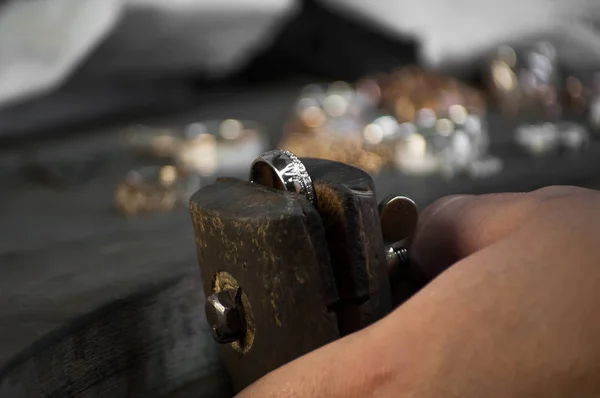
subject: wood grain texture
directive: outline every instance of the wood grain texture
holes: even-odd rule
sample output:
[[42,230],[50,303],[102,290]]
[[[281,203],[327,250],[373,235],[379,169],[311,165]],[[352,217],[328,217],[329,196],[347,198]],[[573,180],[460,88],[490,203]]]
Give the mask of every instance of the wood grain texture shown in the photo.
[[339,338],[335,314],[328,309],[338,298],[321,218],[315,208],[303,197],[289,192],[277,191],[236,179],[222,179],[198,192],[192,197],[190,206],[195,230],[199,261],[205,292],[215,291],[215,275],[225,272],[233,277],[248,298],[243,309],[253,317],[253,342],[249,350],[242,352],[234,344],[222,345],[221,352],[236,391],[240,390],[264,375],[300,356]]
[[198,275],[186,275],[165,281],[159,286],[155,286],[122,300],[118,300],[70,322],[41,339],[15,357],[0,370],[0,397],[112,397],[117,396],[140,397],[162,397],[176,394],[190,383],[196,382],[194,397],[227,397],[232,396],[227,375],[222,366],[203,313],[204,296]]
[[317,159],[306,158],[302,160],[313,180],[317,199],[317,208],[323,220],[332,265],[340,297],[333,309],[338,314],[338,325],[341,335],[349,334],[365,327],[386,315],[391,310],[391,297],[376,195],[373,181],[369,175],[363,171],[342,163]]

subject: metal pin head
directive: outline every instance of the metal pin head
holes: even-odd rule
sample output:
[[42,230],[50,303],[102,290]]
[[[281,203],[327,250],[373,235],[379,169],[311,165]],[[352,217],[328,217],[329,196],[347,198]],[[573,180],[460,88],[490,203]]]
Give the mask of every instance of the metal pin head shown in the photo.
[[418,220],[418,210],[414,201],[404,196],[390,195],[380,202],[379,207],[379,213],[384,242],[398,242],[407,238],[413,234],[416,228]]

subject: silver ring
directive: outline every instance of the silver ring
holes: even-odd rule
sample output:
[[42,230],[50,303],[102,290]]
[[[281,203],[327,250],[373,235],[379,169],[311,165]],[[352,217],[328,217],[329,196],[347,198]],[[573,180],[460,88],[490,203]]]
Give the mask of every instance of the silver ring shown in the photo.
[[249,181],[269,187],[298,193],[304,195],[313,205],[317,205],[312,181],[303,163],[292,153],[286,150],[273,150],[264,153],[252,162]]

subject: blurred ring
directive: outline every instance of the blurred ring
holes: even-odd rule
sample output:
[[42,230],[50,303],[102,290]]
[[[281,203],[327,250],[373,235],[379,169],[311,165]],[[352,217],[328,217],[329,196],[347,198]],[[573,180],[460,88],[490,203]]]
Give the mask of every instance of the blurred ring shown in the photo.
[[149,166],[131,170],[127,174],[124,180],[118,184],[115,195],[115,204],[118,211],[125,215],[135,215],[143,213],[167,212],[186,204],[191,193],[199,188],[199,180],[192,174],[183,174],[172,165]]
[[286,150],[273,150],[264,153],[252,162],[250,173],[250,182],[260,184],[272,188],[298,193],[305,196],[313,205],[317,205],[312,181],[303,163],[292,153]]

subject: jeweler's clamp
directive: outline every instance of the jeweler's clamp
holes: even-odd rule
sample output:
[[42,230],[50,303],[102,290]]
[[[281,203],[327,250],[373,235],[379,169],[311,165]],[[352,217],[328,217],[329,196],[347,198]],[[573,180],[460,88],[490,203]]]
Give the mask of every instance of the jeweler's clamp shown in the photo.
[[[407,238],[413,231],[416,224],[417,212],[413,202],[403,197],[386,198],[378,207],[372,179],[367,173],[346,164],[320,159],[305,158],[300,160],[313,185],[307,189],[306,181],[296,185],[298,194],[283,185],[271,189],[257,181],[253,183],[237,179],[221,179],[193,194],[190,205],[204,290],[207,299],[207,316],[215,338],[221,345],[221,353],[235,389],[239,391],[271,371],[313,350],[375,322],[425,284],[425,278],[409,264],[406,250],[396,241]],[[306,192],[315,192],[311,201]]]

